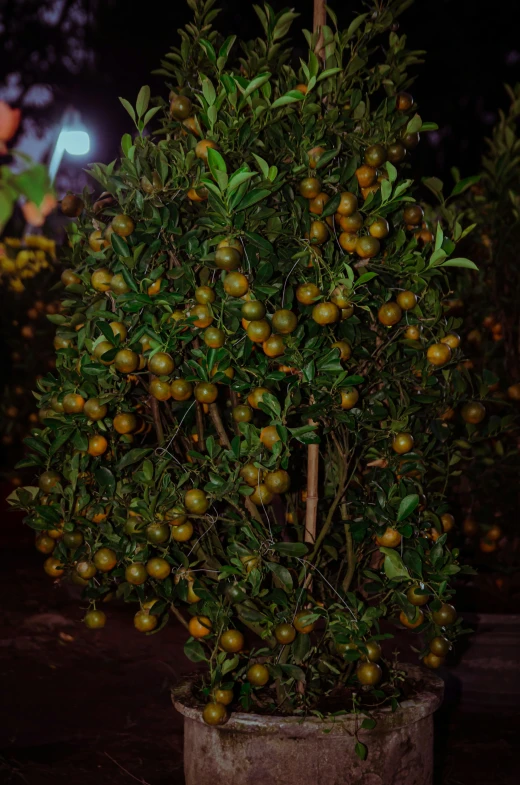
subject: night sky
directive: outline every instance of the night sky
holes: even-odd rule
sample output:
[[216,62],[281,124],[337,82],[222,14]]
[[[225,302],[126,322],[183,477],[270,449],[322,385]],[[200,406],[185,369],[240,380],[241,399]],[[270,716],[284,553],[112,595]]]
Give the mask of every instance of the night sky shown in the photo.
[[[132,130],[130,120],[119,103],[118,96],[124,96],[133,102],[141,85],[150,83],[153,93],[166,95],[162,77],[150,76],[170,47],[178,42],[177,29],[190,19],[191,11],[183,0],[166,3],[153,0],[141,4],[110,0],[5,0],[0,5],[0,73],[8,74],[13,64],[24,72],[24,79],[51,83],[55,102],[41,109],[41,127],[51,120],[58,123],[64,107],[71,103],[81,111],[84,121],[92,132],[93,144],[90,160],[108,162],[117,156],[120,138],[124,132]],[[484,140],[496,119],[498,108],[508,106],[503,84],[520,81],[520,43],[517,27],[512,22],[516,2],[489,3],[482,0],[416,0],[415,4],[402,15],[399,32],[408,34],[408,48],[426,50],[426,63],[417,67],[417,80],[413,89],[422,118],[439,124],[439,133],[428,135],[415,157],[421,173],[447,177],[452,166],[458,166],[464,176],[475,173],[485,146]],[[216,0],[222,11],[215,24],[221,32],[251,38],[262,32],[251,3],[235,0]],[[67,68],[67,53],[62,66],[58,63],[46,70],[35,64],[35,51],[43,41],[50,41],[51,58],[61,48],[83,53],[76,68]],[[304,40],[298,28],[312,26],[312,0],[300,0],[295,6],[301,13],[301,25],[295,22],[293,36],[296,58],[304,54]],[[361,0],[330,0],[343,26],[364,9]],[[65,20],[60,30],[40,27],[44,6],[47,20],[59,16]],[[290,5],[280,0],[272,0],[271,4],[276,12]],[[2,12],[12,22],[10,34],[2,23]],[[28,7],[33,10],[34,24],[29,23]]]
[[[503,86],[504,82],[515,83],[520,79],[520,42],[517,26],[512,23],[513,2],[491,3],[480,0],[416,0],[415,4],[401,16],[400,33],[407,33],[409,48],[427,50],[426,63],[417,67],[418,77],[413,89],[422,118],[439,124],[439,139],[430,139],[420,150],[426,173],[448,176],[450,167],[457,164],[464,175],[476,172],[484,146],[484,140],[496,118],[498,107],[507,107],[507,99]],[[99,55],[97,74],[99,82],[94,95],[84,96],[85,112],[91,113],[101,125],[100,107],[110,119],[110,127],[106,129],[106,147],[101,155],[106,161],[112,156],[119,137],[126,129],[125,113],[115,105],[114,97],[121,94],[133,99],[141,84],[148,82],[160,92],[162,78],[149,76],[169,47],[177,42],[176,29],[189,19],[190,11],[182,0],[166,4],[160,14],[160,25],[154,13],[127,13],[128,6],[118,0],[111,4],[101,4],[99,15],[99,27],[96,36]],[[262,30],[251,3],[219,0],[222,13],[215,23],[220,30],[251,38]],[[331,6],[345,26],[363,9],[359,0],[331,0]],[[301,26],[310,29],[312,25],[312,0],[300,0],[295,6],[301,13]],[[303,36],[298,34],[298,20],[294,26],[293,41],[298,55],[303,53]],[[272,0],[271,5],[276,12],[290,5],[280,0]],[[151,10],[154,0],[145,6]]]

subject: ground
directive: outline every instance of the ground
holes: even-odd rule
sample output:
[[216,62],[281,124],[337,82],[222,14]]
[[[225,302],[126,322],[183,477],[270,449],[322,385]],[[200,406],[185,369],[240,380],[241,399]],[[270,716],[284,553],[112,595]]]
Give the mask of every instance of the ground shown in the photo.
[[[112,603],[106,606],[109,622],[103,631],[90,632],[80,623],[83,612],[74,589],[54,584],[41,570],[42,556],[32,549],[30,533],[22,533],[20,521],[7,511],[1,515],[0,544],[3,566],[0,576],[0,692],[3,701],[0,716],[0,783],[12,785],[91,785],[133,785],[183,785],[182,762],[182,722],[170,703],[170,685],[193,668],[181,652],[186,632],[176,623],[171,623],[160,634],[147,636],[135,632],[132,625],[133,607]],[[437,717],[436,750],[437,785],[517,785],[518,771],[514,753],[519,727],[518,716],[514,722],[512,710],[465,705],[463,697],[452,694]]]

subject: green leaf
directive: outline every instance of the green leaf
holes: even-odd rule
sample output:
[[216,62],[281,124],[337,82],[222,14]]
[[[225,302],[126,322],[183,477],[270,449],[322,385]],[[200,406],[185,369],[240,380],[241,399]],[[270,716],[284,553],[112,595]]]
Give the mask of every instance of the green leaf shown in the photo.
[[95,477],[96,481],[99,485],[101,491],[109,497],[113,496],[115,492],[116,482],[114,475],[107,467],[101,467],[95,471]]
[[407,134],[419,132],[422,126],[422,120],[418,114],[415,114],[408,123],[406,127],[406,132]]
[[58,432],[57,436],[52,443],[49,450],[49,455],[51,456],[55,454],[68,440],[74,431],[74,428],[68,428]]
[[367,746],[361,742],[357,740],[355,747],[355,752],[358,757],[363,761],[367,758],[368,750]]
[[216,92],[212,82],[209,78],[204,78],[202,82],[202,91],[205,99],[210,107],[215,103],[216,97]]
[[336,212],[338,206],[339,206],[341,199],[341,194],[338,194],[329,200],[325,206],[321,215],[321,220],[331,215]]
[[304,95],[300,91],[292,90],[275,100],[271,106],[271,110],[282,106],[304,100]]
[[477,265],[472,261],[468,259],[464,258],[454,258],[456,259],[451,259],[444,262],[439,266],[444,267],[457,267],[470,269],[474,270],[478,270]]
[[417,550],[410,549],[406,548],[403,555],[403,560],[407,568],[413,573],[418,576],[422,578],[422,561],[420,556]]
[[302,557],[306,555],[308,551],[308,547],[303,543],[291,543],[283,542],[274,544],[273,549],[277,552],[284,555],[291,557]]
[[43,441],[34,437],[28,437],[23,440],[25,445],[31,449],[35,451],[44,457],[47,457],[47,450],[45,445]]
[[342,70],[341,68],[337,67],[333,68],[331,68],[324,71],[318,76],[317,81],[318,82],[319,82],[331,76],[341,72]]
[[258,175],[256,172],[243,171],[234,174],[230,176],[227,188],[228,195],[234,191],[238,188],[245,182]]
[[196,663],[201,662],[206,662],[207,658],[203,647],[201,643],[195,640],[188,640],[184,646],[184,653],[187,658],[192,662]]
[[226,164],[221,154],[217,151],[209,147],[208,152],[208,165],[215,180],[216,180],[221,191],[225,190],[228,184],[227,169]]
[[130,250],[125,240],[114,232],[111,235],[111,244],[115,252],[120,256],[127,258],[131,256]]
[[405,519],[410,516],[412,512],[416,509],[419,504],[419,495],[415,494],[411,494],[402,499],[398,510],[397,521],[399,522]]
[[356,17],[350,24],[347,30],[345,38],[346,41],[350,40],[358,29],[363,24],[364,20],[368,17],[368,13],[364,13]]
[[375,719],[369,718],[365,718],[361,724],[361,728],[365,730],[371,730],[376,727],[377,723]]
[[147,111],[143,119],[143,128],[147,125],[154,116],[160,111],[161,107],[157,106],[158,107],[153,107]]
[[148,107],[149,102],[150,98],[150,87],[146,85],[141,88],[138,95],[136,103],[136,107],[138,116],[140,118],[144,115]]
[[145,456],[152,452],[152,448],[134,448],[127,453],[119,462],[115,468],[119,471],[135,463]]
[[82,431],[76,430],[73,436],[72,441],[73,444],[76,449],[82,451],[86,451],[88,447],[88,440],[87,436]]
[[253,157],[254,157],[259,167],[261,172],[265,179],[268,179],[269,175],[269,166],[265,160],[259,156],[253,153]]
[[136,120],[136,116],[134,108],[132,106],[129,101],[123,98],[119,97],[119,99],[121,103],[128,113],[134,122],[135,124]]
[[282,565],[278,563],[274,562],[267,562],[267,566],[279,579],[282,583],[284,587],[287,591],[291,590],[293,586],[292,578],[290,572]]
[[12,179],[16,187],[28,200],[34,202],[38,207],[41,203],[45,195],[49,190],[50,186],[47,168],[41,164],[33,165]]
[[[216,64],[217,58],[214,48],[210,41],[203,39],[199,39],[199,43],[204,50],[209,60],[214,64]],[[212,102],[207,101],[211,104]],[[204,91],[204,86],[203,89]]]
[[289,664],[281,664],[281,668],[284,674],[285,675],[298,681],[305,682],[306,680],[305,672],[299,667],[295,665]]
[[221,671],[222,669],[222,676],[234,670],[238,667],[239,663],[239,657],[236,655],[230,659],[226,659],[222,664]]
[[263,189],[253,189],[247,193],[237,206],[236,210],[239,211],[243,210],[249,207],[266,198],[270,193],[270,191]]
[[409,579],[410,577],[407,569],[398,553],[393,548],[380,547],[379,550],[385,554],[384,567],[386,576],[391,580],[400,578]]
[[242,93],[244,98],[246,98],[249,96],[267,82],[268,82],[271,77],[271,73],[267,72],[264,72],[253,79],[243,91],[240,87]]
[[458,195],[462,193],[469,188],[474,184],[480,181],[482,175],[479,174],[462,179],[457,182],[453,188],[450,196],[454,196]]

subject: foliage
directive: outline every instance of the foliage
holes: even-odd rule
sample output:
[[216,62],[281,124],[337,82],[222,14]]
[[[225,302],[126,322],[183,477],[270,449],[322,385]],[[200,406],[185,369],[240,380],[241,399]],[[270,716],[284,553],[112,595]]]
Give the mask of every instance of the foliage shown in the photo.
[[[150,110],[150,89],[142,88],[135,107],[123,100],[138,133],[122,137],[122,160],[90,170],[106,193],[93,206],[87,193],[70,228],[61,313],[48,317],[57,327],[57,371],[38,382],[41,425],[26,442],[31,455],[21,464],[39,473],[38,484],[12,494],[48,555],[46,572],[81,583],[92,606],[85,619],[89,626],[103,626],[106,616],[95,607],[110,592],[141,605],[134,622],[141,631],[158,631],[167,621],[169,608],[190,627],[185,655],[207,666],[206,691],[229,686],[244,708],[304,713],[339,686],[385,683],[373,692],[376,700],[395,700],[402,674],[389,663],[378,666],[378,642],[388,637],[384,620],[416,627],[418,651],[433,668],[444,660],[429,653],[433,640],[454,641],[462,629],[451,608],[451,580],[462,570],[443,530],[447,486],[461,456],[446,413],[478,392],[448,337],[461,321],[444,313],[453,267],[475,267],[454,251],[464,231],[449,207],[433,233],[421,225],[423,213],[414,197],[405,161],[427,129],[405,89],[412,83],[406,69],[420,60],[395,29],[395,19],[409,2],[376,2],[344,31],[324,27],[324,61],[315,53],[317,34],[306,33],[309,57],[293,70],[286,37],[295,14],[258,8],[265,38],[242,46],[212,30],[213,3],[188,0],[196,20],[182,32],[182,44],[164,60],[162,72],[172,81],[169,107],[161,101]],[[308,485],[307,456],[319,444],[318,525],[316,539],[302,520]],[[146,127],[159,107],[165,108],[156,136]]]
[[[54,241],[42,236],[28,235],[23,238],[5,238],[0,250],[4,249],[8,255],[0,257],[0,283],[9,288],[9,294],[4,293],[0,323],[0,347],[3,368],[0,413],[0,437],[5,453],[0,459],[2,469],[13,483],[21,484],[22,478],[13,471],[14,465],[23,455],[23,439],[29,435],[30,429],[39,423],[36,402],[32,392],[39,377],[55,366],[54,349],[52,343],[53,327],[46,318],[46,313],[58,313],[59,303],[51,299],[57,295],[51,288],[56,281]],[[28,480],[31,475],[30,470],[26,472]]]
[[474,434],[463,454],[459,487],[455,490],[464,513],[463,532],[471,559],[484,571],[499,571],[512,577],[518,568],[517,520],[509,513],[518,507],[518,484],[520,469],[518,454],[518,401],[520,397],[519,337],[520,321],[519,305],[520,281],[517,260],[517,246],[520,239],[520,142],[517,131],[520,108],[520,85],[514,88],[506,87],[510,104],[507,112],[500,111],[483,161],[481,174],[457,203],[457,212],[477,227],[466,239],[468,253],[479,262],[479,271],[463,273],[457,278],[452,309],[464,315],[464,340],[468,357],[466,366],[479,370],[489,389],[487,408],[491,416],[486,426]]
[[50,191],[50,184],[47,170],[45,166],[33,163],[29,157],[16,150],[8,151],[6,144],[12,139],[18,130],[21,114],[19,109],[13,109],[4,102],[0,100],[0,156],[18,157],[26,163],[26,168],[20,172],[15,172],[9,163],[0,166],[0,235],[4,230],[13,213],[16,204],[21,198],[23,201],[22,210],[25,220],[33,226],[42,226],[46,218],[55,207],[56,202]]

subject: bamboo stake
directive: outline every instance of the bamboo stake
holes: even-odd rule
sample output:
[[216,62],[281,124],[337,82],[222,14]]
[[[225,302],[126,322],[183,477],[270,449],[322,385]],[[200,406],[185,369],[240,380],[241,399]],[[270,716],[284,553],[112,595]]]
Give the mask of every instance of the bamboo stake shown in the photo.
[[315,50],[315,54],[322,59],[324,59],[324,42],[322,30],[323,27],[326,23],[326,13],[325,0],[314,0],[313,31],[315,32],[319,30],[319,35]]
[[[319,449],[319,444],[308,445],[307,468],[307,493],[306,512],[305,531],[304,538],[306,543],[314,543],[316,539],[318,496]],[[320,30],[320,34],[316,49],[317,54],[320,55],[323,48],[323,37],[321,33],[321,29],[326,21],[326,17],[325,0],[314,0],[313,32]],[[315,425],[314,421],[310,419],[308,424]],[[310,403],[314,403],[312,397]]]

